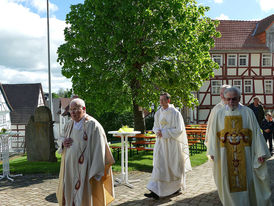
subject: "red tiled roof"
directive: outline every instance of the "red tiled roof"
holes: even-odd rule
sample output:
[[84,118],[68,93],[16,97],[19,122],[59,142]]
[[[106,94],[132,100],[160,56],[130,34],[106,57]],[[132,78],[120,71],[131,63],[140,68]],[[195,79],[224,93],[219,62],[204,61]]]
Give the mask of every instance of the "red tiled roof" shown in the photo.
[[65,109],[70,103],[73,98],[60,98],[61,106],[61,108]]
[[274,23],[274,14],[270,16],[265,18],[260,21],[257,28],[255,32],[255,35],[257,35],[263,32],[273,23]]
[[248,50],[252,49],[261,50],[269,50],[264,43],[263,43],[255,36],[263,32],[273,23],[274,19],[274,15],[272,15],[260,21],[249,21],[227,20],[220,20],[220,23],[217,29],[221,33],[222,37],[215,40],[215,47],[211,51],[218,50]]

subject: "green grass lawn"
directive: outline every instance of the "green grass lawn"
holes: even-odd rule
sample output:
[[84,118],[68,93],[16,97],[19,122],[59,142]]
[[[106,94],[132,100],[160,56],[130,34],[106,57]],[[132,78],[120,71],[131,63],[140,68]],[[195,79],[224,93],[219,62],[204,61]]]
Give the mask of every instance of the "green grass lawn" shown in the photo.
[[[28,156],[24,155],[17,156],[10,158],[10,165],[9,163],[10,169],[10,173],[13,174],[32,174],[39,173],[54,174],[58,174],[59,172],[61,156],[57,153],[56,152],[57,162],[31,162],[27,161],[27,157]],[[0,171],[2,174],[2,162],[0,162]]]
[[[38,173],[55,174],[59,174],[59,170],[61,157],[60,155],[56,153],[57,158],[57,162],[31,162],[27,161],[27,156],[25,155],[12,157],[10,160],[10,174],[33,174]],[[137,155],[135,150],[133,156],[129,156],[128,168],[130,172],[136,170],[140,171],[151,172],[152,171],[153,151],[139,151]],[[206,152],[201,153],[190,156],[191,163],[193,167],[200,165],[206,162],[207,160]],[[113,166],[113,172],[121,172],[121,164],[120,160],[117,160]],[[112,152],[116,160],[118,158],[116,152]],[[2,162],[0,162],[0,174],[2,174]]]
[[[131,157],[129,156],[128,170],[130,171],[134,171],[135,170],[140,171],[151,172],[152,170],[153,156],[153,152],[151,151],[139,151],[137,156],[136,151],[134,151],[134,155]],[[206,162],[208,159],[206,155],[206,151],[201,153],[190,156],[190,159],[192,167],[198,166]],[[121,171],[121,163],[120,158],[120,156],[118,161],[117,159],[117,155],[114,151],[114,156],[116,160],[114,167],[113,165],[113,171],[115,172],[117,172]]]

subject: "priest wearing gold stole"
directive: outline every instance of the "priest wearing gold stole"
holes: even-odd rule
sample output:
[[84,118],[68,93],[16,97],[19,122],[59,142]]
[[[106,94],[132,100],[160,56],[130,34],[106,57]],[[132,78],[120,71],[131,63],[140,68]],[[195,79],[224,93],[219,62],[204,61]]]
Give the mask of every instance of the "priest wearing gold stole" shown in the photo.
[[219,196],[223,205],[228,206],[267,206],[271,205],[270,195],[271,197],[270,181],[265,160],[271,157],[261,131],[260,127],[252,110],[245,106],[239,104],[241,94],[237,87],[232,87],[225,90],[224,95],[228,105],[223,109],[217,112],[213,118],[211,126],[209,129],[209,139],[207,151],[213,161],[213,173]]
[[181,188],[185,188],[186,184],[186,172],[191,169],[191,163],[190,165],[188,142],[183,119],[181,114],[170,102],[170,95],[167,93],[162,93],[160,96],[160,100],[161,108],[156,113],[154,119],[154,125],[153,130],[157,136],[156,141],[154,148],[153,155],[153,169],[151,178],[147,186],[151,193],[145,194],[146,197],[151,197],[155,199],[159,199],[159,197],[163,197],[171,195],[180,191]]
[[86,114],[86,110],[84,101],[78,98],[72,100],[70,104],[70,112],[72,120],[68,122],[65,127],[65,138],[62,138],[58,141],[60,146],[59,151],[62,155],[59,178],[59,183],[57,191],[57,198],[60,206],[103,206],[108,204],[114,200],[113,178],[112,175],[111,166],[114,162],[113,158],[108,145],[104,130],[98,121]]

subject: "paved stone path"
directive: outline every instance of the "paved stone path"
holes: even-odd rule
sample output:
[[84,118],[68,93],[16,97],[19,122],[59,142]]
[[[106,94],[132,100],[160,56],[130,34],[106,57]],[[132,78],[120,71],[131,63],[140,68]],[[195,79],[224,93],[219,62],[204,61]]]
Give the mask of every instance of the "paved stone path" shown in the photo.
[[[137,206],[145,205],[149,206],[160,205],[176,205],[185,206],[189,205],[194,206],[206,206],[221,205],[218,196],[212,175],[211,167],[209,162],[206,163],[195,168],[187,174],[187,189],[180,194],[158,200],[152,200],[154,199],[144,197],[143,194],[147,192],[146,186],[151,174],[142,172],[131,172],[129,176],[130,179],[139,179],[142,181],[132,184],[136,187],[132,189],[122,185],[115,187],[116,199],[112,205],[122,205]],[[55,194],[58,181],[57,176],[47,175],[26,175],[22,177],[16,177],[14,182],[11,182],[6,179],[0,181],[0,206],[58,206]],[[274,206],[274,156],[268,162],[268,166],[271,177],[272,203]],[[118,173],[115,177],[119,177]]]

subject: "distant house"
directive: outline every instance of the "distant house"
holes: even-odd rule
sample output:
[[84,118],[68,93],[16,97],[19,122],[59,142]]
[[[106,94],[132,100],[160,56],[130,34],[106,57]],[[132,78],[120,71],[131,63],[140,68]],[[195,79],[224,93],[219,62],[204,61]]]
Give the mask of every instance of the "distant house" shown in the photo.
[[3,88],[1,82],[0,85],[0,132],[2,128],[7,129],[11,129],[11,122],[10,113],[12,110],[12,108],[10,104]]
[[11,106],[14,110],[10,112],[11,120],[11,127],[12,131],[18,132],[20,134],[13,138],[12,145],[13,149],[17,152],[21,152],[24,151],[25,135],[25,128],[29,120],[30,116],[34,114],[36,108],[40,106],[45,106],[45,101],[41,83],[36,83],[34,84],[2,84],[3,89]]
[[[54,98],[52,99],[53,111],[54,131],[54,135],[55,139],[58,139],[60,137],[64,137],[64,129],[65,125],[71,118],[70,119],[69,109],[69,105],[72,99],[76,98],[79,96],[75,96],[71,98],[64,98],[62,97],[58,98]],[[46,102],[47,107],[49,103],[47,99]]]
[[220,20],[220,24],[216,29],[221,33],[222,37],[215,40],[215,46],[210,52],[214,61],[219,64],[220,68],[213,73],[215,73],[215,77],[205,82],[198,92],[197,96],[200,103],[199,107],[190,116],[190,121],[198,123],[206,123],[211,110],[220,100],[219,93],[220,86],[224,84],[228,84],[239,88],[242,94],[241,101],[242,104],[247,105],[251,103],[254,96],[259,96],[266,111],[273,111],[274,107],[274,94],[273,96],[274,87],[274,14],[264,19],[257,21]]

